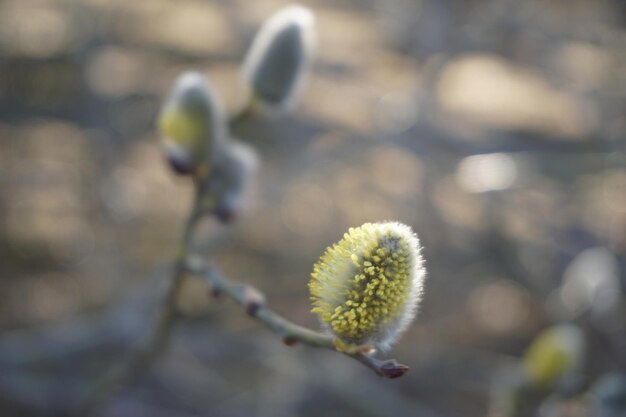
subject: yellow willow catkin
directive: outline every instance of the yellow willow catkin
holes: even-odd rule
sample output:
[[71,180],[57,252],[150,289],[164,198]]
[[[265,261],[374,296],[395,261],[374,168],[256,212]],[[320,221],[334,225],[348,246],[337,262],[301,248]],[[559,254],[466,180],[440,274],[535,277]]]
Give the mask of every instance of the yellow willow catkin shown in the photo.
[[219,152],[226,135],[226,127],[224,122],[220,104],[208,81],[202,74],[195,72],[185,72],[178,77],[167,98],[158,118],[158,127],[161,134],[165,156],[174,170],[181,174],[199,173],[208,169]]
[[312,311],[319,315],[324,325],[336,336],[335,343],[338,350],[351,353],[369,350],[373,348],[387,349],[408,326],[415,315],[417,306],[421,298],[425,271],[418,238],[408,226],[395,222],[367,223],[357,228],[351,228],[340,241],[328,249],[315,265],[309,285],[313,307]]
[[552,387],[562,379],[580,368],[584,358],[585,348],[585,342],[584,335],[579,328],[571,324],[562,324],[552,326],[539,333],[525,353],[522,362],[522,368],[530,383],[542,387]]

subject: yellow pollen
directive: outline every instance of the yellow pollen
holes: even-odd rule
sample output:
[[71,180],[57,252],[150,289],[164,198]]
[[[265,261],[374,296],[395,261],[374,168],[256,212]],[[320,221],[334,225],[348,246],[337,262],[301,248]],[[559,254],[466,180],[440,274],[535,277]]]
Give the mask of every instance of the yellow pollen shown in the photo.
[[411,247],[412,242],[388,224],[375,224],[367,223],[358,228],[351,228],[338,243],[329,248],[316,264],[309,284],[314,313],[318,314],[341,342],[335,345],[339,348],[343,346],[361,346],[369,344],[385,326],[393,325],[402,315],[411,296],[413,271],[415,259],[410,255],[418,249]]

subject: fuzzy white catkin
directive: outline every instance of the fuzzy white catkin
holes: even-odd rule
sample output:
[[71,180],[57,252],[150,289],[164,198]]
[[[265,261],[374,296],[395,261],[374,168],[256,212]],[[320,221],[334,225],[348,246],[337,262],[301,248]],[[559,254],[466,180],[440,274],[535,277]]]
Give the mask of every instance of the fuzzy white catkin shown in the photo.
[[246,56],[243,67],[243,76],[250,87],[255,98],[265,106],[275,110],[284,110],[292,103],[300,88],[304,77],[310,65],[315,42],[314,15],[309,9],[299,5],[291,5],[277,12],[266,21],[256,36]]

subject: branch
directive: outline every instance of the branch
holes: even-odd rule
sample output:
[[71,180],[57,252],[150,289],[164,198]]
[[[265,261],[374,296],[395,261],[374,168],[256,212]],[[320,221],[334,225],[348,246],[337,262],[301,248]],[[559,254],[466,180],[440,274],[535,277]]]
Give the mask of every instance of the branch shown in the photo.
[[101,379],[78,407],[78,415],[85,416],[91,415],[113,394],[119,389],[132,381],[141,373],[152,364],[155,359],[167,346],[176,317],[176,302],[181,289],[185,272],[185,263],[196,226],[202,215],[201,204],[202,197],[201,192],[201,187],[196,187],[193,206],[185,224],[179,251],[165,298],[159,310],[157,319],[145,343],[132,351],[128,357]]
[[[213,292],[217,294],[225,294],[242,306],[248,315],[258,320],[281,338],[285,344],[291,346],[300,343],[317,348],[322,348],[336,351],[332,336],[317,332],[291,322],[268,308],[265,303],[265,298],[261,292],[251,286],[228,279],[215,268],[208,265],[197,257],[190,257],[186,264],[188,271],[203,277],[211,287]],[[358,361],[375,372],[380,376],[387,378],[396,378],[405,374],[409,369],[406,365],[400,364],[393,359],[382,361],[364,353],[353,354],[343,353],[347,356]]]
[[228,125],[231,132],[238,134],[241,128],[250,120],[257,116],[260,110],[259,108],[259,104],[254,97],[250,97],[244,106],[239,109],[236,113],[229,117],[228,121]]

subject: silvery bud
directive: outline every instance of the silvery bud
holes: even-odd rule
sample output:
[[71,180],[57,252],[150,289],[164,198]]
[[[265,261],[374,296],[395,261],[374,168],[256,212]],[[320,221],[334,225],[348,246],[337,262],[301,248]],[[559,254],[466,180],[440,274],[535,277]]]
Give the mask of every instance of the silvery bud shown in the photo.
[[213,214],[219,220],[225,223],[234,221],[242,210],[246,201],[248,187],[257,164],[257,156],[252,148],[238,141],[232,139],[225,142],[217,157],[210,175],[203,184],[205,197],[204,208]]
[[338,243],[328,249],[315,265],[309,285],[314,312],[319,315],[323,323],[335,336],[335,345],[338,350],[349,353],[366,352],[374,348],[387,349],[409,325],[416,313],[417,306],[421,298],[425,273],[424,262],[421,256],[419,240],[408,226],[394,222],[380,223],[367,223],[357,228],[351,228]]
[[178,77],[165,103],[159,116],[158,123],[166,156],[173,169],[180,174],[206,175],[212,163],[216,150],[224,139],[225,127],[219,102],[205,77],[196,72],[187,72]]
[[285,109],[293,100],[302,83],[303,78],[310,64],[312,52],[314,45],[314,15],[309,9],[298,5],[292,5],[278,12],[267,20],[256,36],[246,57],[243,68],[243,75],[250,86],[254,96],[252,100],[258,100],[265,106],[275,109]]

